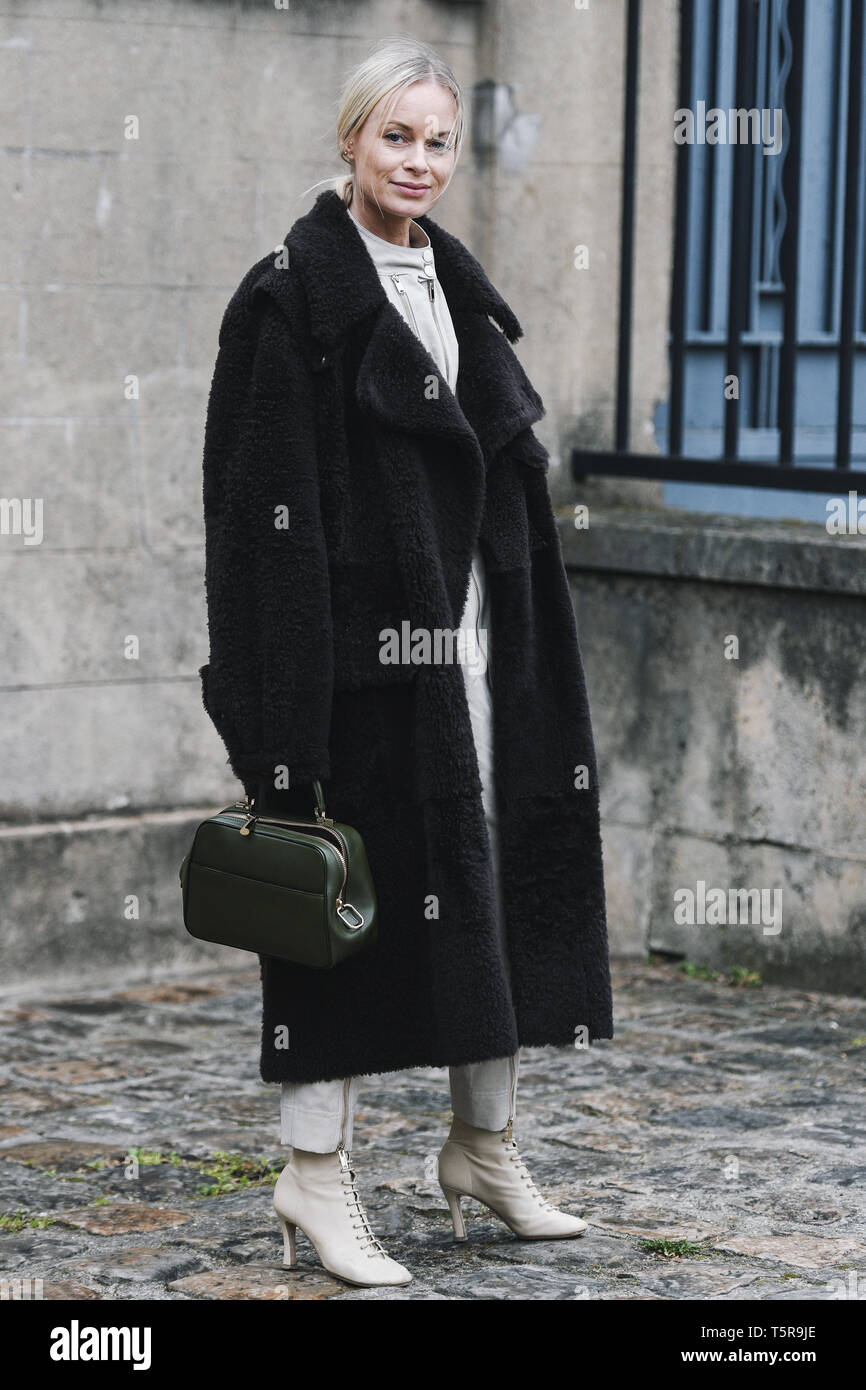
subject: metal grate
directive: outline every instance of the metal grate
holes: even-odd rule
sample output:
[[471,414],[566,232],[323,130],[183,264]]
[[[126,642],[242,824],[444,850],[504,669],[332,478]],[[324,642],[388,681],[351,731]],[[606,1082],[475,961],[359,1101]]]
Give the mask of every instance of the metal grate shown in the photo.
[[[620,283],[614,449],[572,451],[572,472],[577,479],[589,473],[824,492],[866,487],[866,217],[864,213],[864,0],[682,0],[678,108],[698,112],[701,100],[724,111],[782,113],[780,153],[764,155],[759,142],[678,144],[669,332],[670,396],[656,423],[658,454],[629,453],[637,142],[637,106],[641,0],[628,0],[626,23]],[[725,394],[725,380],[738,386]]]

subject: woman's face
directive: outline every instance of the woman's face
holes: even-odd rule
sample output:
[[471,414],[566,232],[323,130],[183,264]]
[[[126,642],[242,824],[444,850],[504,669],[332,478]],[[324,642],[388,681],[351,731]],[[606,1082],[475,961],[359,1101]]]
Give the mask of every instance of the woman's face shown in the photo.
[[453,95],[437,83],[419,81],[407,88],[395,104],[386,123],[381,123],[391,96],[386,95],[371,112],[362,127],[348,140],[348,148],[354,155],[356,193],[363,206],[380,211],[386,217],[412,218],[427,212],[441,195],[453,169],[455,154],[448,144],[448,136],[457,114]]

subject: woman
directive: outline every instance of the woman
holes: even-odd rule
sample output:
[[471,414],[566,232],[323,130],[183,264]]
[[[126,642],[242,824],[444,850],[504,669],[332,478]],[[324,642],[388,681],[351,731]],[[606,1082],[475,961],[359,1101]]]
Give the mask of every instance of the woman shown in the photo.
[[[408,1283],[410,1272],[387,1256],[369,1226],[349,1160],[359,1076],[411,1067],[448,1065],[454,1118],[438,1164],[457,1239],[465,1238],[459,1199],[466,1193],[486,1203],[523,1239],[580,1235],[586,1223],[545,1203],[526,1171],[512,1135],[520,1045],[583,1045],[612,1034],[596,761],[574,615],[547,484],[547,454],[532,432],[544,409],[512,349],[521,326],[467,248],[427,216],[451,180],[463,140],[463,95],[447,65],[426,44],[400,37],[379,44],[346,84],[337,125],[339,151],[352,170],[296,221],[281,247],[251,267],[225,311],[208,413],[203,470],[210,661],[201,671],[204,704],[226,744],[230,766],[266,814],[312,813],[311,779],[322,779],[328,814],[359,829],[365,844],[379,903],[379,944],[333,970],[311,971],[263,955],[262,1079],[282,1082],[282,1139],[293,1152],[274,1189],[289,1265],[299,1225],[330,1272],[361,1286]],[[457,633],[458,661],[432,636]]]

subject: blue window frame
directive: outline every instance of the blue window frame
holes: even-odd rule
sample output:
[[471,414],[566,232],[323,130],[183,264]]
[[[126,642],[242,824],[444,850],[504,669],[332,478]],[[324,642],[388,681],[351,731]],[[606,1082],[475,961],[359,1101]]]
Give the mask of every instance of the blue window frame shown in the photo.
[[[691,30],[691,111],[701,102],[726,112],[742,105],[742,73],[738,90],[738,25],[753,22],[752,109],[780,113],[781,152],[764,154],[761,143],[748,148],[748,223],[741,283],[745,291],[739,335],[739,400],[735,453],[739,459],[774,462],[780,452],[779,379],[784,331],[784,272],[781,243],[789,217],[797,217],[796,348],[794,366],[793,464],[833,468],[837,457],[836,412],[840,386],[840,338],[844,300],[853,298],[851,467],[862,469],[866,460],[866,293],[865,178],[858,178],[857,237],[852,275],[843,283],[852,0],[806,0],[800,18],[799,173],[785,186],[784,161],[797,156],[790,150],[788,108],[794,53],[789,0],[711,0],[694,6]],[[708,460],[724,457],[726,356],[729,323],[735,156],[733,143],[694,143],[688,148],[687,219],[684,265],[684,309],[681,455]],[[668,505],[735,514],[825,520],[826,494],[721,483],[666,481],[663,494]],[[657,410],[656,439],[660,450],[669,451],[668,403]],[[769,116],[762,138],[776,135],[775,117]],[[859,152],[863,151],[864,102],[860,114]],[[866,87],[866,61],[861,50],[860,83]],[[791,187],[798,191],[798,208],[789,207]]]
[[626,14],[618,348],[613,448],[571,450],[573,478],[596,474],[660,479],[668,505],[741,514],[826,520],[826,498],[866,488],[866,47],[864,0],[680,0],[680,63],[675,122],[690,114],[693,128],[677,149],[669,345],[670,397],[655,410],[655,454],[630,452],[632,324],[634,294],[635,197],[641,0],[627,0]]

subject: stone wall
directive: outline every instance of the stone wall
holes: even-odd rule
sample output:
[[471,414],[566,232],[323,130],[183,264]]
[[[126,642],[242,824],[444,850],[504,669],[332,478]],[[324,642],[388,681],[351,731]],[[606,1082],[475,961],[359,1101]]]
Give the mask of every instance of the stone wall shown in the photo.
[[[596,507],[587,530],[578,530],[563,508],[562,540],[571,578],[599,755],[612,950],[622,956],[650,949],[713,968],[757,970],[765,980],[866,994],[866,760],[866,536],[831,536],[820,526]],[[701,922],[697,901],[722,888],[725,909]],[[695,894],[694,920],[677,921],[677,908],[685,891]],[[763,897],[731,900],[731,892],[759,890]]]

